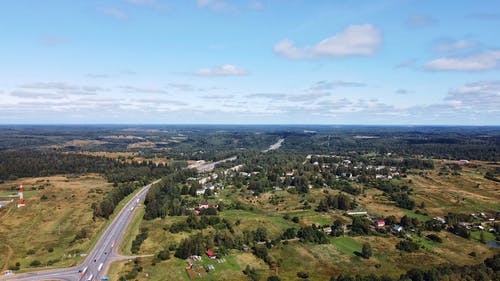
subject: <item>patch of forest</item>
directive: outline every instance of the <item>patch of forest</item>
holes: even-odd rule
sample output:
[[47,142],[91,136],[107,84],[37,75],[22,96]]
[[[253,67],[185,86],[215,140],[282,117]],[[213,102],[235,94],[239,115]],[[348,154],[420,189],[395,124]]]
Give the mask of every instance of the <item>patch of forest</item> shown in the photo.
[[136,162],[128,163],[104,157],[67,153],[60,153],[47,151],[31,150],[21,150],[17,151],[0,151],[0,180],[13,180],[23,177],[36,177],[53,175],[58,174],[72,174],[99,173],[104,175],[110,183],[118,183],[157,178],[172,172],[174,167],[162,164],[157,165],[151,161]]

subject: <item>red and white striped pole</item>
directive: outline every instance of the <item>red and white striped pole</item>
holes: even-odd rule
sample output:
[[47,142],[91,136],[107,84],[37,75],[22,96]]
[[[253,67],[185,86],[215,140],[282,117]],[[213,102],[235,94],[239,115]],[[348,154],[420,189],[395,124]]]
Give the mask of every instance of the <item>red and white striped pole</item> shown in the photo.
[[23,191],[23,186],[21,182],[19,190],[19,202],[17,206],[18,208],[20,207],[24,207],[25,205]]

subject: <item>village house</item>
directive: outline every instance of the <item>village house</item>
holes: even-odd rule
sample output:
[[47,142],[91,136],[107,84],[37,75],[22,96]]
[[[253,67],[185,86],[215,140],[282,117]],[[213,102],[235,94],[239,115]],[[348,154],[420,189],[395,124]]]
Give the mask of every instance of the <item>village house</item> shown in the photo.
[[399,232],[403,231],[403,227],[399,225],[395,225],[394,224],[393,229],[395,232]]
[[204,201],[200,203],[198,208],[201,209],[205,209],[209,208],[209,203],[206,201]]
[[444,218],[440,217],[434,217],[433,219],[438,222],[442,224],[445,224],[446,222],[446,220]]
[[375,223],[376,227],[384,227],[385,225],[385,221],[380,219],[376,220]]
[[213,253],[215,252],[209,249],[207,249],[206,252],[205,252],[208,257],[212,259],[216,259],[217,257],[215,253]]
[[332,232],[332,228],[330,227],[325,227],[321,230],[324,230],[322,231],[328,234],[331,234]]

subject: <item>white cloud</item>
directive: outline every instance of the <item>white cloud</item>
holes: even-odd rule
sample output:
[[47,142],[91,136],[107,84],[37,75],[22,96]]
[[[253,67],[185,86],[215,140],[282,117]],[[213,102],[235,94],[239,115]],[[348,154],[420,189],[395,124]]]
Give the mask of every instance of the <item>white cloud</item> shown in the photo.
[[496,112],[500,112],[500,81],[480,81],[466,84],[458,88],[451,89],[448,94],[445,100],[455,107],[460,107],[472,109],[478,112],[483,111]]
[[500,59],[500,50],[491,50],[489,51],[485,51],[480,53],[467,56],[458,57],[446,57],[433,60],[425,64],[425,68],[429,70],[442,71],[482,71],[496,68]]
[[243,76],[248,74],[248,72],[244,69],[234,65],[228,64],[225,65],[217,66],[209,68],[204,68],[198,69],[195,73],[196,75],[201,76]]
[[61,82],[35,82],[37,83],[32,83],[24,84],[20,86],[21,88],[40,89],[45,89],[66,90],[74,90],[79,88],[79,86]]
[[107,74],[97,73],[87,73],[85,76],[85,77],[90,78],[97,79],[106,78],[110,78],[111,75]]
[[279,99],[283,99],[287,97],[287,95],[286,94],[278,93],[253,93],[255,94],[251,94],[245,95],[246,98],[253,99],[272,99],[274,100]]
[[150,104],[154,105],[163,103],[164,104],[174,105],[183,106],[190,105],[187,103],[182,101],[166,99],[156,98],[142,98],[144,99],[140,99],[132,100],[139,103]]
[[438,21],[432,17],[428,15],[412,15],[407,19],[406,23],[409,27],[414,28],[423,28],[432,26],[438,23]]
[[202,99],[215,100],[222,100],[233,99],[234,97],[234,95],[220,94],[216,94],[212,95],[207,95],[201,96]]
[[12,91],[10,95],[16,97],[22,98],[26,98],[41,99],[39,98],[46,99],[59,99],[65,97],[65,95],[64,94],[46,93],[37,92],[33,91],[15,90],[16,91]]
[[213,11],[220,12],[230,12],[238,10],[235,6],[223,0],[197,0],[197,3],[198,7],[203,8],[207,8]]
[[370,24],[365,24],[363,25],[351,25],[341,32],[325,39],[312,46],[300,47],[296,47],[293,41],[285,39],[278,43],[274,47],[274,52],[291,59],[317,58],[326,57],[366,56],[372,55],[377,51],[381,44],[382,40],[382,34],[381,30]]
[[166,94],[169,92],[165,90],[160,88],[148,87],[139,87],[127,85],[122,86],[118,87],[125,92],[132,93],[155,93]]
[[296,95],[289,95],[288,98],[291,102],[299,102],[306,101],[309,103],[312,101],[316,101],[319,99],[324,98],[330,96],[330,94],[328,93],[320,93],[314,92],[312,93],[307,93]]
[[124,20],[128,18],[128,14],[124,11],[121,9],[114,7],[101,7],[97,8],[97,11],[103,14],[113,17],[117,19]]
[[83,90],[87,92],[92,92],[105,91],[109,91],[109,89],[103,87],[95,86],[83,86],[82,89]]
[[398,89],[394,92],[397,94],[404,95],[408,94],[413,93],[413,91],[405,89]]
[[200,90],[204,90],[202,89],[195,89],[195,87],[193,85],[185,83],[169,83],[168,86],[176,90],[183,91],[189,91]]
[[479,45],[475,42],[463,40],[455,40],[457,41],[450,40],[446,40],[442,42],[437,44],[433,47],[434,50],[440,52],[447,52],[465,49],[473,47]]
[[35,90],[28,94],[28,91],[20,90],[16,90],[16,96],[20,96],[24,94],[26,97],[30,95],[34,97],[37,93],[43,96],[45,92],[38,92],[41,90],[49,91],[51,93],[61,94],[68,95],[74,95],[78,96],[85,95],[93,95],[99,92],[106,91],[110,90],[102,87],[85,85],[83,86],[76,85],[63,82],[37,82],[35,83],[29,83],[20,85],[19,88],[24,89]]
[[342,81],[338,80],[333,82],[325,81],[319,81],[315,83],[314,83],[310,89],[313,90],[319,91],[324,90],[331,90],[340,87],[365,87],[368,85],[367,84],[359,82],[349,81]]

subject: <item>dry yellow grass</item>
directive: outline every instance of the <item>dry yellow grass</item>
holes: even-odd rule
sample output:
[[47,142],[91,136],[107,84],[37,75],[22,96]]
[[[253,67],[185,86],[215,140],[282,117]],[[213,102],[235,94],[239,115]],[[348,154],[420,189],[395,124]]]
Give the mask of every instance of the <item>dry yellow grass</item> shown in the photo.
[[494,164],[490,164],[482,162],[471,162],[471,165],[463,165],[459,175],[439,175],[439,172],[444,163],[437,161],[435,170],[428,172],[427,175],[409,175],[408,179],[413,183],[409,185],[415,189],[415,197],[418,203],[422,201],[426,203],[426,210],[431,216],[440,215],[446,215],[449,211],[462,212],[497,211],[500,207],[500,185],[483,177],[485,169],[493,168]]
[[[90,247],[91,242],[90,238],[95,237],[101,227],[105,224],[105,220],[92,220],[91,202],[100,202],[104,192],[110,190],[111,186],[100,175],[91,174],[78,177],[54,176],[39,178],[26,178],[13,182],[7,182],[0,185],[0,190],[6,190],[22,181],[26,193],[30,195],[26,199],[26,207],[17,208],[14,203],[0,210],[0,240],[4,248],[12,249],[12,254],[0,252],[0,268],[4,268],[17,262],[21,262],[21,270],[26,269],[33,260],[38,260],[45,265],[50,261],[56,265],[65,266],[73,264],[81,258],[74,253],[87,251]],[[83,229],[86,229],[88,238],[74,241],[75,234]],[[97,194],[96,190],[102,190]],[[31,191],[37,188],[36,192]]]
[[133,158],[137,156],[137,153],[133,152],[107,152],[103,151],[95,152],[84,151],[82,152],[71,152],[73,153],[77,153],[81,154],[94,156],[111,158],[115,159],[120,158]]
[[156,146],[156,144],[152,142],[148,141],[143,141],[145,142],[138,142],[130,144],[127,147],[127,149],[142,148],[155,148]]

